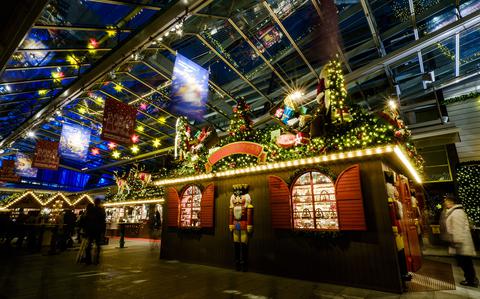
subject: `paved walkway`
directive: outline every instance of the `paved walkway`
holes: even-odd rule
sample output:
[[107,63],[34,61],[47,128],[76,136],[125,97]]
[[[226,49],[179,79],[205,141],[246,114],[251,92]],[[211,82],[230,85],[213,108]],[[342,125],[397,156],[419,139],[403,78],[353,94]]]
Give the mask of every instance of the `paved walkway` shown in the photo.
[[[158,260],[158,243],[127,241],[128,248],[121,249],[115,248],[117,242],[104,248],[101,266],[88,266],[74,263],[76,252],[72,251],[53,256],[33,255],[10,257],[0,257],[0,299],[27,298],[99,298],[103,299],[140,298],[206,298],[210,299],[223,298],[261,299],[270,298],[480,298],[480,289],[467,288],[457,285],[457,290],[451,291],[406,293],[401,295],[335,285],[311,282],[253,273],[240,273],[226,269],[168,261]],[[461,280],[461,270],[454,266],[455,278],[457,282]],[[450,260],[443,258],[433,258],[444,262]]]

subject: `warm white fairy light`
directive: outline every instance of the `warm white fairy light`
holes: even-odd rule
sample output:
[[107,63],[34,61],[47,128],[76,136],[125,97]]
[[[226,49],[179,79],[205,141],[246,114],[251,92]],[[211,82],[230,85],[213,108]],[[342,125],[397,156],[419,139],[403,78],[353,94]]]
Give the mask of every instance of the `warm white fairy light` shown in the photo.
[[415,169],[412,165],[407,157],[403,152],[398,146],[395,146],[394,151],[397,156],[409,171],[418,183],[422,183],[422,181],[420,177]]
[[85,198],[91,203],[94,203],[94,200],[87,194],[83,194],[85,195],[80,196],[77,200],[72,203],[73,207],[74,206],[79,203],[79,202]]
[[[354,152],[350,152],[327,155],[280,162],[274,162],[266,164],[253,166],[245,168],[192,176],[179,178],[159,180],[153,183],[158,186],[165,185],[169,185],[187,182],[197,181],[209,179],[216,177],[228,177],[236,175],[261,172],[266,170],[292,168],[302,165],[306,165],[319,164],[317,163],[339,160],[346,160],[355,159],[359,157],[389,153],[394,152],[398,155],[397,151],[400,150],[398,146],[393,147],[389,145],[384,147],[371,148],[363,150],[358,150]],[[420,178],[408,158],[404,157],[405,159],[400,158],[401,161],[410,172],[414,171],[415,175],[412,174],[418,182],[421,182]]]
[[144,204],[159,203],[164,203],[164,199],[163,198],[161,199],[152,199],[142,200],[132,201],[116,202],[112,202],[103,204],[104,207],[112,207],[117,206],[134,205]]
[[44,202],[32,191],[27,191],[27,192],[23,194],[19,197],[12,201],[8,203],[3,207],[0,207],[0,209],[4,209],[3,210],[7,209],[11,206],[25,198],[25,197],[29,195],[33,197],[42,207],[47,205],[58,198],[59,197],[64,201],[70,206],[74,206],[83,199],[86,198],[92,203],[94,202],[92,198],[89,195],[85,194],[81,196],[75,201],[72,203],[63,193],[59,192],[50,197]]

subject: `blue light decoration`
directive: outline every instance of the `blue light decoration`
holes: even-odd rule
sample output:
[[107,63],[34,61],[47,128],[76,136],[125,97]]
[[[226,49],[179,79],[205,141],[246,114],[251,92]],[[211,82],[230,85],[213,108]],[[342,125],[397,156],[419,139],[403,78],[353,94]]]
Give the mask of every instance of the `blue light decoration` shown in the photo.
[[208,86],[209,72],[205,69],[180,54],[177,54],[172,77],[171,100],[170,110],[174,113],[185,116],[193,120],[202,121],[206,110],[206,103],[208,99]]
[[83,127],[79,125],[69,124],[64,124],[62,128],[62,132],[60,140],[59,150],[62,157],[69,158],[82,161],[86,160],[88,153],[88,149],[90,141],[91,129]]
[[22,177],[29,177],[33,178],[37,177],[38,168],[32,168],[32,158],[27,155],[19,152],[16,154],[15,169],[16,174]]

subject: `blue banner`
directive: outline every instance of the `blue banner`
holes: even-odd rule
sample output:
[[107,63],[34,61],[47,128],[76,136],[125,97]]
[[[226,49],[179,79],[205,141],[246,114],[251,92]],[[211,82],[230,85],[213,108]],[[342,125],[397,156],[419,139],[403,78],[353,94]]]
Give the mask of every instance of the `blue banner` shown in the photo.
[[62,128],[62,132],[60,140],[59,150],[62,157],[69,158],[82,161],[85,161],[87,157],[90,140],[91,130],[82,126],[78,125],[70,124],[64,124]]
[[20,152],[16,154],[15,169],[16,174],[23,177],[36,177],[38,169],[36,168],[32,168],[32,160],[30,156],[24,154]]
[[206,110],[206,103],[208,99],[208,84],[209,72],[205,69],[180,54],[177,54],[174,67],[172,79],[171,97],[172,99],[170,107],[171,112],[176,114],[185,116],[190,119],[200,121],[202,121]]

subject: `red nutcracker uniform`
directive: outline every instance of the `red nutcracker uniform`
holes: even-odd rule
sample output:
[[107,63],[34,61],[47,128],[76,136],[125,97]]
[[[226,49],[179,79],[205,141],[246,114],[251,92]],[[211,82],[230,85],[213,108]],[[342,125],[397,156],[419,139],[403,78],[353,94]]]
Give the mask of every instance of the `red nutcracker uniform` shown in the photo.
[[236,269],[246,271],[247,257],[247,253],[248,233],[251,233],[253,229],[253,207],[250,196],[248,193],[248,185],[242,184],[233,186],[234,192],[230,200],[230,217],[229,228],[233,235],[235,254]]

